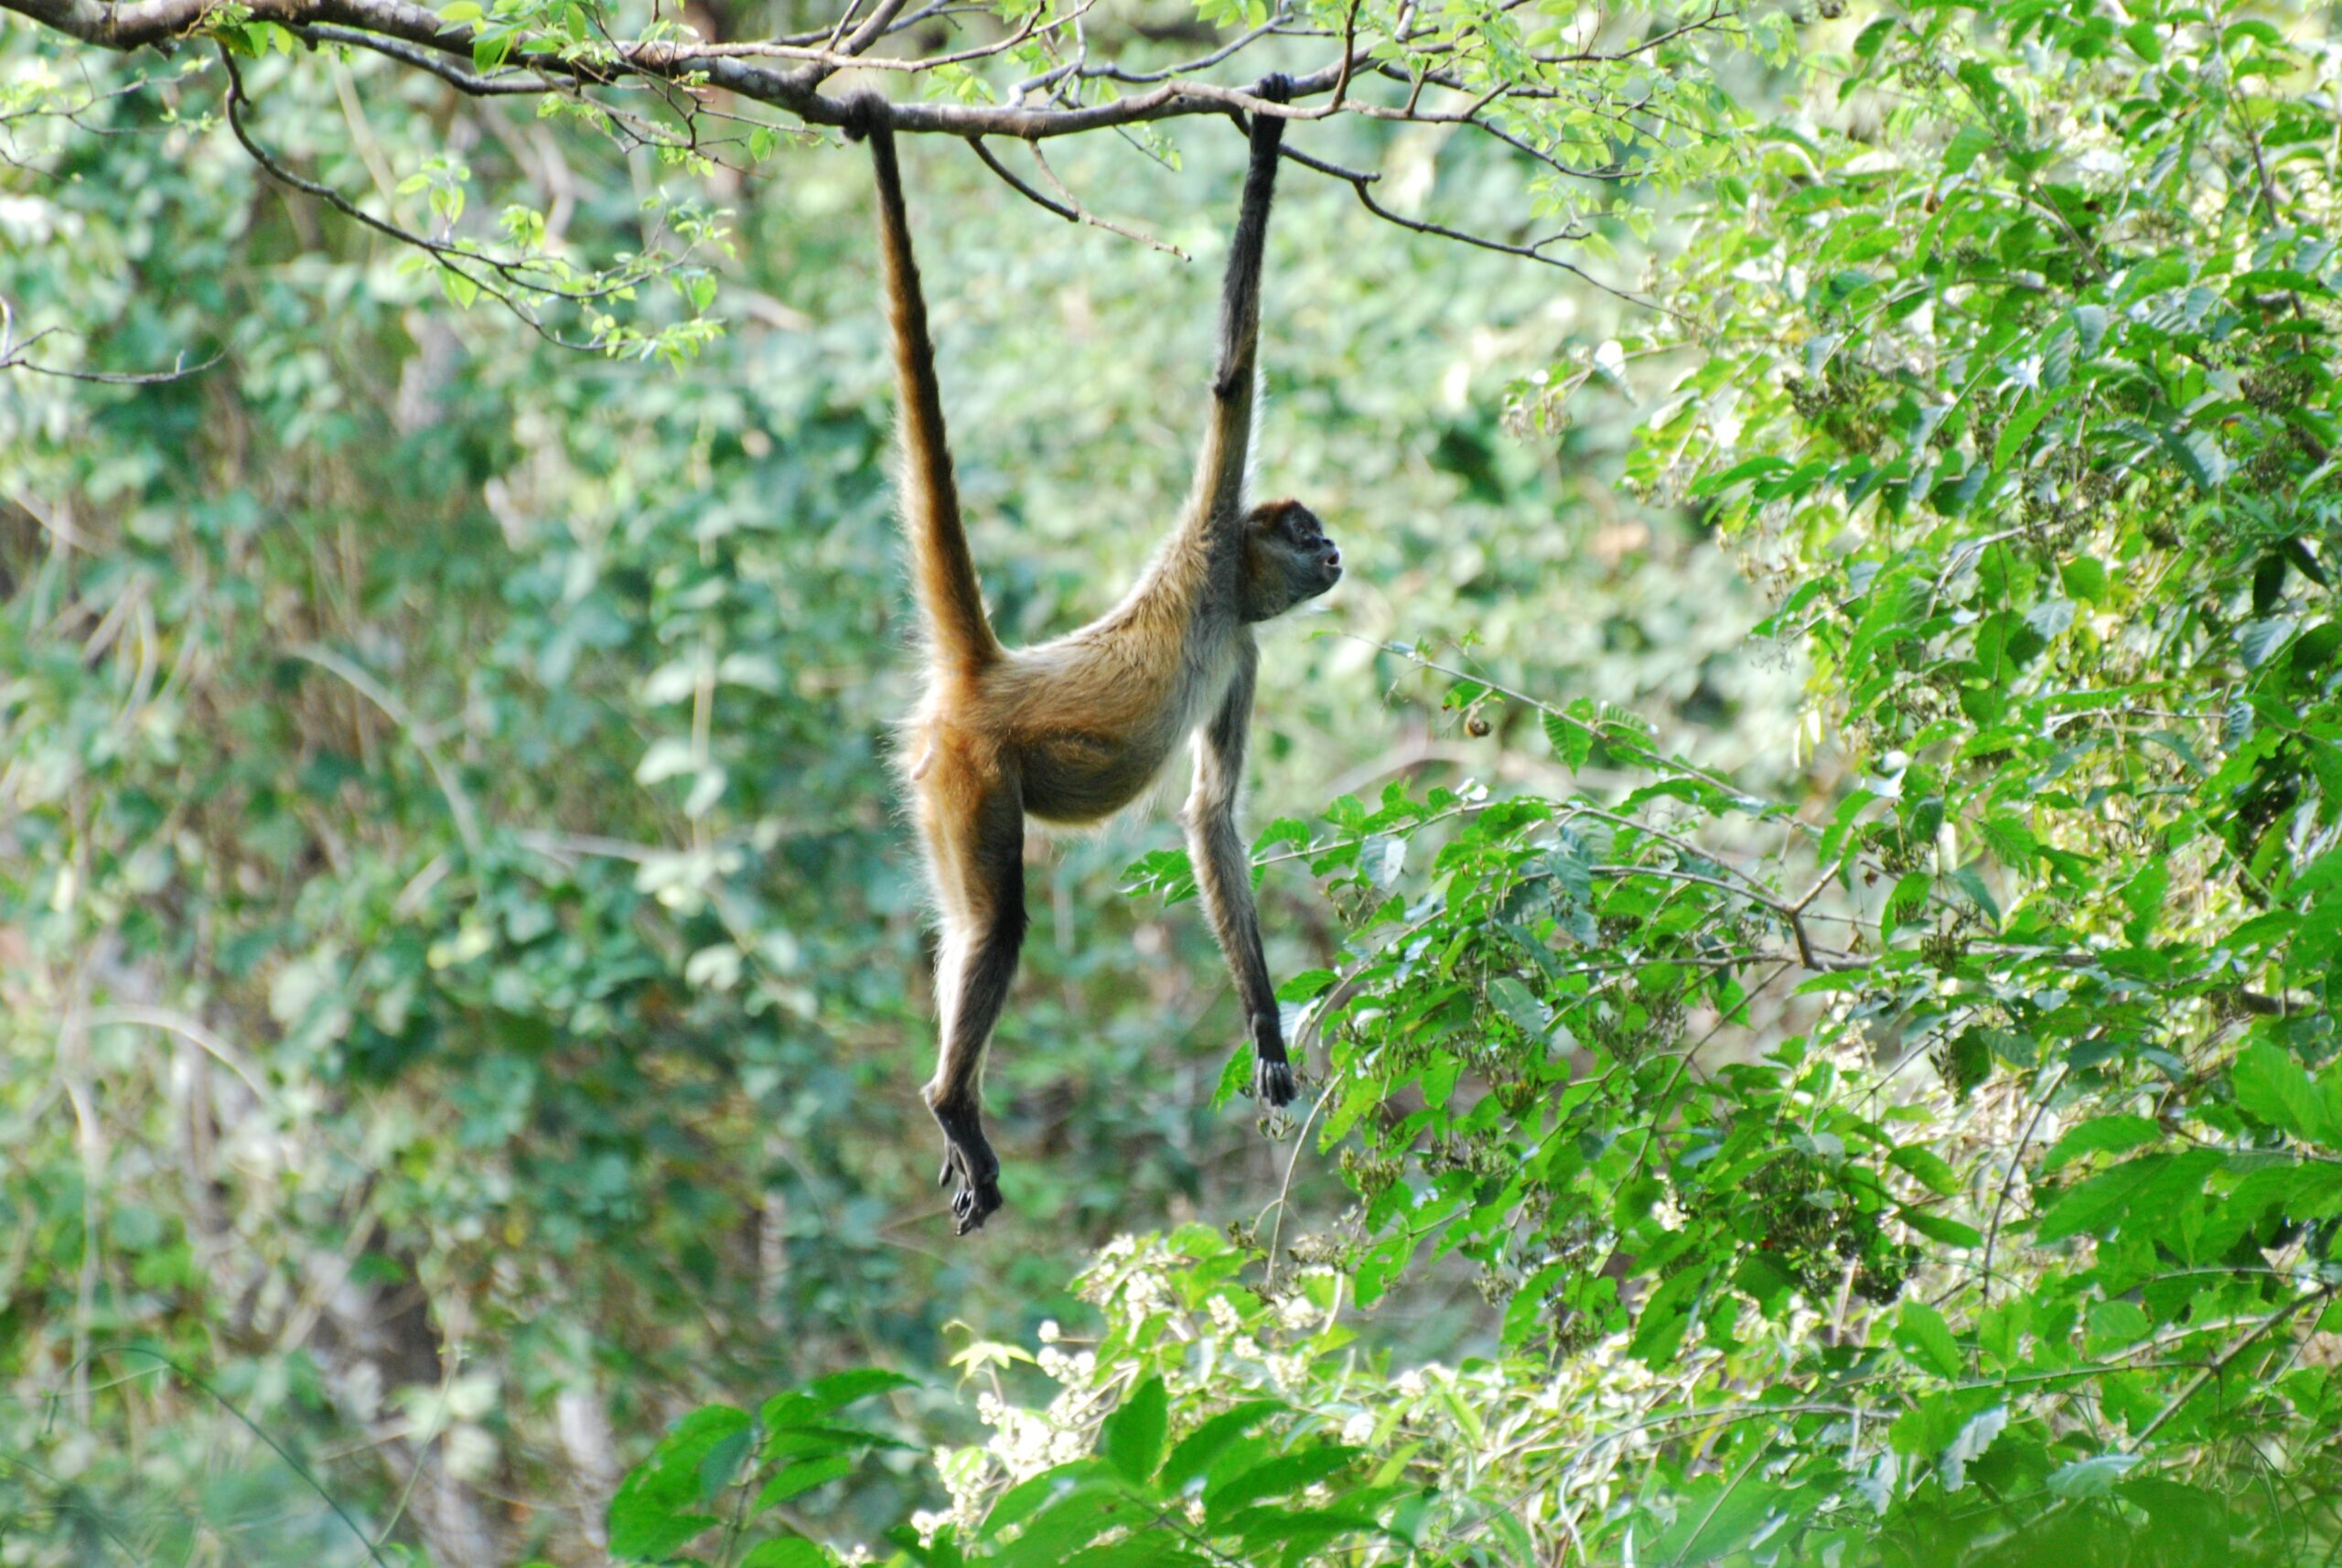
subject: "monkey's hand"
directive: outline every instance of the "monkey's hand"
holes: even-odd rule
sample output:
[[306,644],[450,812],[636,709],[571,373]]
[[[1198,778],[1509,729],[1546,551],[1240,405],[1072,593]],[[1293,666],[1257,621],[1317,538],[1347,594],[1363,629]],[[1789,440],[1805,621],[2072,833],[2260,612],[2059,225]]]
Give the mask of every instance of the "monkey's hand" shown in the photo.
[[1282,72],[1273,72],[1263,77],[1252,89],[1252,95],[1267,102],[1281,104],[1290,102],[1296,85],[1288,74]]
[[1252,1093],[1259,1101],[1268,1107],[1281,1108],[1292,1102],[1298,1095],[1294,1070],[1283,1039],[1280,1021],[1273,1015],[1252,1019],[1253,1042],[1256,1058]]
[[938,1186],[952,1187],[951,1207],[956,1234],[963,1236],[982,1228],[989,1215],[1002,1207],[1003,1199],[997,1184],[998,1162],[979,1133],[971,1142],[947,1141],[947,1150]]
[[1298,1090],[1291,1061],[1281,1055],[1273,1059],[1265,1057],[1256,1059],[1252,1090],[1254,1097],[1268,1107],[1282,1108],[1295,1101]]
[[957,1235],[963,1236],[982,1227],[989,1215],[1001,1208],[1003,1201],[997,1182],[1000,1166],[974,1113],[938,1108],[936,1114],[948,1147],[937,1185],[952,1188],[951,1208]]
[[866,138],[874,128],[884,125],[887,101],[875,90],[863,89],[847,95],[843,101],[849,113],[841,128],[849,141],[858,142]]

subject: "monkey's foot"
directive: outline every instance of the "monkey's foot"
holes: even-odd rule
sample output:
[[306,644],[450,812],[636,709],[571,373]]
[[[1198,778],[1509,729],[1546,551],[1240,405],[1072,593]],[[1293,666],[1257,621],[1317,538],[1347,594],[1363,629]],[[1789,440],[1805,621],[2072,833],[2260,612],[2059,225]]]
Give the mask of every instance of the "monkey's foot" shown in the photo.
[[1297,1087],[1293,1068],[1289,1059],[1282,1056],[1273,1058],[1263,1056],[1256,1058],[1252,1095],[1267,1106],[1281,1108],[1294,1101],[1297,1095]]
[[997,1183],[998,1161],[979,1137],[971,1143],[949,1140],[938,1186],[952,1187],[951,1208],[957,1235],[963,1236],[983,1227],[989,1215],[1003,1207],[1003,1198]]

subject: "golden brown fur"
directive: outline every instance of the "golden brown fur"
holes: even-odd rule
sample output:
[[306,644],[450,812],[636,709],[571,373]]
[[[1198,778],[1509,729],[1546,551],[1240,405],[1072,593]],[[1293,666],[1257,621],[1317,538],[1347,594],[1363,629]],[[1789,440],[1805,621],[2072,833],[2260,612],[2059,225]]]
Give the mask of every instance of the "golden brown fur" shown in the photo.
[[[924,1093],[947,1139],[944,1174],[961,1233],[978,1228],[999,1205],[998,1165],[980,1126],[983,1054],[1011,983],[1026,925],[1021,861],[1025,818],[1073,825],[1101,820],[1140,795],[1183,741],[1195,740],[1196,779],[1183,816],[1206,908],[1241,994],[1256,1051],[1255,1093],[1278,1105],[1295,1094],[1251,894],[1249,860],[1234,822],[1258,656],[1251,627],[1329,589],[1340,575],[1338,554],[1308,509],[1286,499],[1247,509],[1241,497],[1253,408],[1262,257],[1284,123],[1259,115],[1251,131],[1252,160],[1224,288],[1219,353],[1204,447],[1183,517],[1123,602],[1099,620],[1048,643],[1017,650],[1001,647],[985,614],[961,516],[894,147],[882,101],[865,97],[855,133],[870,139],[879,194],[881,247],[899,387],[904,517],[929,663],[925,694],[903,728],[906,777],[942,929],[938,959],[940,1061]],[[1290,87],[1272,77],[1257,91],[1280,102]]]

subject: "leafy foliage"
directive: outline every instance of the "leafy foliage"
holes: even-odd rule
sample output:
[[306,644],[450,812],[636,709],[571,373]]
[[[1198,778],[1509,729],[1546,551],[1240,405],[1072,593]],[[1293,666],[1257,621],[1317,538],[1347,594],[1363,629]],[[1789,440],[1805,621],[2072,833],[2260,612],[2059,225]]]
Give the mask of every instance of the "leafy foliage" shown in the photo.
[[[1178,852],[1130,833],[1065,851],[994,1085],[1028,1173],[1018,1251],[934,1260],[903,1239],[922,1134],[897,1091],[921,1026],[915,916],[881,804],[890,597],[878,392],[836,167],[815,159],[722,285],[790,328],[716,341],[688,380],[572,360],[468,314],[453,370],[415,286],[310,209],[250,208],[240,161],[135,91],[11,88],[125,134],[48,144],[65,194],[29,199],[1,291],[127,364],[220,340],[233,376],[130,388],[8,381],[4,908],[7,1375],[35,1402],[1,1419],[0,1517],[41,1563],[185,1556],[207,1529],[268,1562],[416,1541],[443,1561],[1068,1563],[2317,1561],[2337,1541],[2342,1090],[2330,993],[2342,950],[2333,39],[2304,11],[2029,5],[1751,21],[1751,55],[1654,48],[1646,174],[1620,200],[1664,249],[1654,313],[1606,315],[1493,417],[1436,413],[1426,339],[1496,319],[1512,335],[1460,371],[1546,352],[1552,333],[1493,270],[1438,290],[1305,195],[1293,210],[1338,238],[1292,287],[1295,362],[1265,432],[1385,595],[1273,669],[1262,887],[1286,907],[1285,1003],[1322,1079],[1286,1150],[1198,1103],[1241,1081],[1220,1006],[1126,955],[1180,936],[1179,972],[1209,973]],[[1083,498],[1176,499],[1164,294],[1209,289],[1117,251],[1121,293],[1073,252],[988,281],[981,220],[936,203],[962,292],[944,377],[965,392],[978,550],[1019,637],[1099,607],[1101,540]],[[527,177],[502,143],[457,155],[423,108],[369,91],[361,115],[449,223],[471,163]],[[1475,83],[1562,81],[1524,16],[1443,11],[1444,48]],[[320,108],[339,97],[226,17],[252,81]],[[602,252],[628,251],[634,191],[589,179],[575,224]],[[1600,110],[1526,95],[1511,126],[1593,152]],[[486,1530],[483,1496],[572,1497],[576,1523]],[[215,1486],[225,1406],[286,1437]],[[972,1397],[858,1364],[929,1365],[942,1332]],[[534,48],[565,12],[468,14]],[[1747,612],[1709,575],[1728,553],[1771,603]],[[1066,301],[1046,377],[1028,301]],[[1172,1050],[1169,1016],[1212,1017],[1207,1049]],[[314,152],[354,182],[366,139]],[[1665,555],[1687,515],[1716,547]],[[1105,1240],[1182,1209],[1214,1221]],[[1642,511],[1606,493],[1616,452]]]

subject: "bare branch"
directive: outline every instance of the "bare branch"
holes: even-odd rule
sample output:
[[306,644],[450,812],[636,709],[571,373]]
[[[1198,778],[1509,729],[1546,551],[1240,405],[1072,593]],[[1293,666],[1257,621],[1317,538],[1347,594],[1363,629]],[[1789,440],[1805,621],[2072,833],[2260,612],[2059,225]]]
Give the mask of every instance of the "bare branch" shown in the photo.
[[1281,20],[1273,16],[1271,21],[1243,33],[1206,55],[1154,71],[1130,71],[1108,63],[1083,70],[1083,80],[1109,81],[1128,85],[1151,85],[1177,79],[1217,65],[1264,37],[1278,31]]
[[695,61],[731,59],[767,58],[803,61],[821,68],[814,81],[846,68],[918,73],[995,56],[1079,20],[1097,0],[1085,0],[1074,9],[1045,23],[1037,11],[1013,33],[1002,38],[946,54],[908,59],[858,58],[851,45],[842,50],[805,48],[777,42],[746,42],[721,44],[661,43],[619,46],[619,57],[630,65],[651,67],[655,74],[670,74],[670,68]]
[[107,385],[151,385],[170,382],[199,374],[219,363],[225,355],[218,351],[199,363],[188,365],[185,351],[177,356],[171,370],[142,372],[79,371],[44,364],[26,357],[30,349],[43,339],[55,336],[80,336],[64,328],[44,328],[18,343],[14,337],[14,311],[12,302],[0,298],[0,371],[17,370],[55,378]]
[[1544,253],[1547,247],[1583,236],[1569,229],[1523,245],[1517,245],[1434,223],[1410,219],[1386,207],[1374,199],[1369,187],[1375,177],[1305,158],[1296,162],[1350,183],[1360,203],[1377,217],[1406,230],[1543,263],[1566,272],[1605,293],[1637,306],[1676,317],[1681,315],[1662,305],[1608,285],[1570,261]]
[[1000,161],[985,145],[983,137],[970,137],[968,144],[979,158],[995,175],[1026,199],[1055,215],[1069,221],[1079,221],[1080,215],[1073,207],[1058,202],[1035,188]]
[[1081,221],[1179,258],[1183,261],[1191,259],[1186,252],[1178,247],[1097,216],[1085,209],[1047,162],[1039,144],[1035,143],[1030,150],[1037,166]]
[[366,49],[424,71],[473,96],[538,95],[561,90],[562,84],[535,72],[482,76],[429,50],[394,38],[337,24],[322,23],[290,27],[304,42],[334,44]]
[[1032,148],[1035,159],[1064,199],[1054,199],[1022,178],[999,160],[980,138],[970,138],[969,145],[990,170],[1024,198],[1065,220],[1094,226],[1187,261],[1192,258],[1179,248],[1094,214],[1082,206],[1042,156],[1037,145]]

